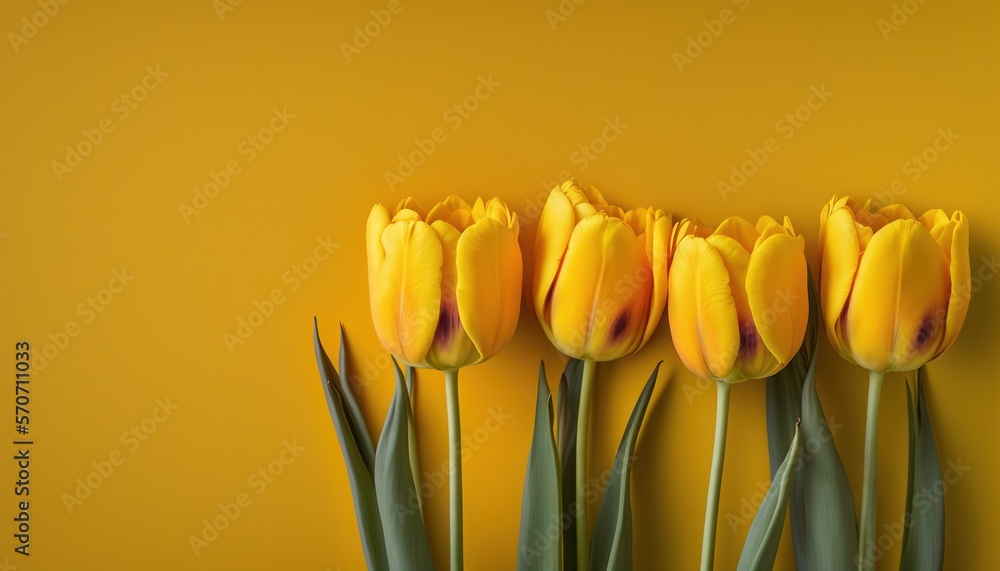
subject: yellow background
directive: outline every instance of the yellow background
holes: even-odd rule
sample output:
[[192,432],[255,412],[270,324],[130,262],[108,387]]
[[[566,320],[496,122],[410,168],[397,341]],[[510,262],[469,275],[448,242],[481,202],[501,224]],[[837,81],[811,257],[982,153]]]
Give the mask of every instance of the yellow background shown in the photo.
[[[946,569],[982,569],[1000,557],[994,535],[999,461],[995,451],[1000,283],[991,264],[1000,246],[994,166],[998,149],[998,5],[994,2],[911,1],[899,30],[879,31],[902,0],[821,4],[779,0],[619,3],[605,0],[479,3],[408,1],[349,62],[342,49],[388,2],[261,2],[246,0],[223,12],[211,0],[150,4],[71,1],[48,19],[34,0],[13,0],[0,10],[3,138],[0,149],[3,365],[12,374],[15,340],[31,340],[35,356],[72,320],[80,330],[32,380],[31,558],[13,554],[13,446],[5,445],[0,466],[0,558],[25,569],[208,569],[231,568],[360,569],[364,567],[344,464],[315,370],[310,321],[317,315],[328,346],[336,346],[338,320],[348,328],[361,402],[373,436],[379,433],[394,385],[368,314],[363,229],[371,204],[413,195],[428,205],[448,194],[500,196],[522,215],[522,247],[530,253],[538,204],[563,170],[625,207],[649,204],[715,224],[726,216],[791,215],[814,265],[819,209],[836,192],[877,199],[902,180],[901,200],[917,213],[932,207],[964,210],[971,222],[971,269],[983,277],[960,339],[946,355],[930,365],[928,395],[941,459],[972,467],[945,495],[947,518]],[[592,421],[591,476],[609,467],[632,405],[655,361],[665,361],[637,450],[633,489],[636,569],[697,567],[713,434],[714,387],[703,391],[673,353],[665,321],[647,346],[629,359],[599,367]],[[467,436],[483,426],[492,409],[511,416],[465,461],[466,555],[469,570],[514,568],[522,483],[531,432],[538,358],[547,360],[553,381],[562,364],[525,306],[514,341],[496,359],[461,372],[462,422]],[[718,569],[734,569],[748,525],[727,524],[768,480],[763,382],[749,382],[734,389],[718,537]],[[818,386],[828,416],[840,425],[836,438],[859,504],[867,375],[838,359],[822,338]],[[906,409],[902,377],[892,376],[884,389],[879,443],[879,526],[901,520],[906,471]],[[422,371],[418,378],[417,418],[423,470],[435,472],[447,456],[442,374]],[[245,491],[253,502],[197,557],[187,539]],[[447,484],[428,499],[425,513],[436,562],[447,567]],[[770,136],[780,147],[737,192],[722,196],[716,185]],[[438,127],[448,136],[405,181],[390,189],[384,175]],[[230,350],[223,338],[277,288],[285,298],[248,339]],[[106,118],[114,129],[61,181],[52,166]],[[63,498],[116,450],[125,460],[70,514]],[[187,222],[179,209],[233,160],[240,170],[227,187]],[[180,407],[132,452],[121,434],[150,418],[160,398]],[[136,278],[90,321],[78,306],[99,293],[122,267]],[[444,113],[474,93],[482,75],[500,84],[456,130]],[[251,162],[239,145],[268,126],[275,108],[295,116]],[[247,479],[281,457],[284,440],[305,448],[260,495]],[[948,129],[959,136],[915,182],[906,164]],[[674,57],[727,9],[729,23],[680,71]],[[143,82],[148,66],[168,73],[125,118],[118,99]],[[286,277],[327,239],[339,245],[296,289]],[[585,167],[578,151],[617,118],[628,126]],[[795,111],[809,116],[788,140],[776,123]],[[31,17],[47,21],[25,42],[9,43]],[[813,87],[833,92],[819,108],[802,111]],[[776,568],[794,568],[787,528]],[[900,542],[894,541],[878,568],[897,568]],[[8,383],[2,405],[13,409],[13,387]]]

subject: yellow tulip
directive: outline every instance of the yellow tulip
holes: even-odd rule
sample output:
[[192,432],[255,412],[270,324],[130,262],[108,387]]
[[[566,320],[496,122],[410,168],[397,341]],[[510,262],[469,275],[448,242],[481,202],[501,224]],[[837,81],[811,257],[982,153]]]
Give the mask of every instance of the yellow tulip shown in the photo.
[[948,216],[940,209],[930,210],[918,219],[903,205],[890,205],[871,213],[870,202],[861,207],[850,197],[834,198],[824,207],[820,220],[819,250],[822,258],[820,284],[821,305],[830,342],[845,359],[877,372],[914,370],[943,353],[956,339],[967,313],[970,276],[967,220],[960,211]]
[[581,189],[572,179],[551,191],[541,213],[536,234],[534,267],[531,295],[535,312],[548,338],[560,351],[574,358],[592,361],[606,361],[632,354],[647,342],[659,321],[666,301],[668,272],[665,251],[673,219],[661,210],[642,208],[624,212],[619,207],[607,204],[600,192],[592,187]]
[[914,370],[943,353],[956,339],[967,313],[970,276],[967,221],[961,211],[948,216],[940,209],[928,211],[918,219],[904,206],[896,204],[872,212],[870,201],[862,207],[850,197],[834,197],[824,208],[820,218],[819,248],[821,257],[820,302],[829,339],[839,355],[870,370],[861,511],[859,522],[859,568],[868,571],[874,566],[877,474],[877,432],[881,389],[885,372]]
[[531,298],[536,315],[550,341],[564,354],[584,361],[579,406],[576,449],[577,565],[583,570],[588,567],[590,537],[587,522],[587,446],[590,405],[596,362],[612,360],[634,353],[650,339],[661,317],[667,294],[667,247],[672,219],[661,210],[640,208],[626,212],[608,203],[595,187],[581,188],[571,179],[552,189],[542,210],[536,231]]
[[803,340],[808,319],[807,267],[804,255],[804,239],[796,234],[788,218],[781,224],[766,215],[754,226],[739,217],[728,218],[714,231],[689,220],[679,222],[672,233],[668,317],[674,347],[687,368],[699,376],[733,383],[770,376],[781,370],[797,352]]
[[522,275],[522,259],[517,239],[519,228],[518,218],[499,199],[477,200],[472,207],[458,196],[451,196],[426,213],[413,198],[404,199],[392,213],[380,203],[373,208],[367,222],[367,248],[370,303],[375,328],[380,340],[389,351],[408,364],[442,370],[454,369],[486,360],[498,352],[512,337],[519,315]]
[[686,219],[677,224],[672,231],[669,256],[670,276],[667,313],[672,338],[676,351],[687,368],[700,377],[717,380],[717,406],[715,439],[702,546],[701,571],[713,569],[720,492],[727,434],[729,401],[732,383],[774,375],[787,365],[802,344],[808,320],[808,268],[805,260],[803,237],[796,234],[789,219],[780,224],[765,215],[754,226],[742,218],[732,217],[723,221],[715,230]]

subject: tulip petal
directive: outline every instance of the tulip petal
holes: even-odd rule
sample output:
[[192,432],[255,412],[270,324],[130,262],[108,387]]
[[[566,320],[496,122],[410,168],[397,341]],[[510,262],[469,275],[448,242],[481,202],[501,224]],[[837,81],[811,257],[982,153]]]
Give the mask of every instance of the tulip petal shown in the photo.
[[[760,233],[759,237],[756,241],[751,251],[755,251],[768,239],[773,236],[780,235],[788,235],[788,231],[785,226],[780,225],[775,221],[769,217],[762,217],[760,222],[758,222],[757,228]],[[770,219],[772,223],[766,224],[762,222],[766,218]]]
[[461,233],[454,227],[442,220],[437,220],[430,226],[437,234],[442,247],[441,286],[441,299],[438,319],[433,342],[427,354],[426,361],[431,367],[441,370],[460,367],[478,361],[480,356],[468,335],[461,320],[456,291],[458,283],[457,250]]
[[[485,203],[481,197],[477,197],[477,198],[471,209],[473,216],[473,220],[477,221],[481,218],[487,215],[486,207]],[[492,203],[498,199],[494,198],[490,202]]]
[[636,236],[645,234],[647,225],[651,225],[653,219],[654,213],[653,209],[642,208],[638,208],[624,213],[620,218],[631,227]]
[[381,236],[390,223],[390,218],[387,208],[381,204],[377,204],[373,208],[367,221],[366,230],[366,246],[368,266],[369,297],[370,303],[374,305],[376,297],[374,292],[377,281],[378,269],[386,255],[381,242]]
[[431,224],[438,221],[448,221],[454,211],[444,202],[438,202],[431,210],[426,219],[426,223]]
[[454,210],[446,221],[460,231],[463,231],[473,224],[473,215],[470,209],[460,209],[458,210]]
[[436,233],[429,225],[419,220],[391,224],[382,234],[381,241],[386,256],[379,267],[372,304],[373,319],[376,331],[384,346],[408,363],[414,365],[422,363],[433,340],[440,310],[442,247]]
[[915,220],[896,220],[876,232],[861,260],[852,293],[846,311],[843,335],[858,364],[872,371],[903,371],[915,369],[927,362],[936,352],[944,335],[944,319],[949,295],[949,269],[940,248],[925,227]]
[[[881,225],[874,227],[857,221],[855,224],[855,231],[858,237],[859,251],[863,254],[867,248],[875,232],[883,226]],[[869,224],[873,223],[872,218],[867,218]]]
[[762,215],[758,220],[755,228],[759,233],[763,233],[765,229],[771,226],[781,226],[775,219],[770,216],[766,215]]
[[459,314],[466,332],[481,356],[481,360],[488,359],[502,348],[512,337],[518,321],[522,283],[522,260],[516,232],[487,216],[466,229],[458,240],[457,253],[458,285],[456,290]]
[[787,231],[791,235],[796,235],[792,222],[789,216],[785,215],[783,221],[783,226]]
[[412,221],[421,221],[421,215],[417,211],[406,208],[402,209],[398,210],[392,219],[393,223],[399,222]]
[[893,204],[882,207],[876,214],[884,218],[888,223],[897,220],[912,220],[916,219],[910,210],[901,204]]
[[827,221],[830,215],[833,211],[833,206],[835,203],[837,198],[835,195],[828,204],[824,205],[820,217],[820,223],[817,247],[817,250],[820,254],[820,268],[822,263],[822,252],[824,251],[826,228]]
[[701,238],[706,238],[714,233],[712,229],[699,223],[696,219],[690,219],[686,218],[675,224],[671,231],[668,256],[668,267],[672,262],[673,256],[682,238],[689,235],[695,236]]
[[409,210],[416,213],[418,219],[422,219],[424,215],[424,210],[421,204],[414,197],[406,197],[399,202],[394,212],[394,216],[403,210]]
[[573,205],[573,208],[576,220],[578,221],[596,214],[597,210],[594,205],[587,202],[580,202]]
[[601,192],[595,187],[591,186],[587,186],[582,189],[590,203],[596,205],[606,205],[608,204]]
[[939,209],[935,209],[927,212],[918,219],[929,231],[932,237],[940,246],[947,262],[951,263],[952,244],[955,228],[960,218],[964,221],[964,216],[959,212],[955,213],[955,218],[949,218],[943,210]]
[[[950,266],[950,291],[944,337],[938,350],[937,355],[941,354],[953,344],[964,322],[968,310],[971,294],[971,274],[969,254],[969,233],[967,220],[961,212],[955,212],[952,218],[954,225],[951,231],[950,246],[950,251],[947,256]],[[939,244],[943,242],[943,238],[939,240]]]
[[739,351],[732,371],[725,379],[733,383],[759,377],[757,371],[773,368],[776,361],[762,342],[754,324],[754,318],[747,298],[746,285],[747,266],[751,255],[733,238],[717,234],[707,237],[707,242],[715,249],[722,259],[729,277],[729,287],[736,309],[739,337]]
[[849,208],[840,207],[834,209],[822,225],[820,240],[821,247],[820,288],[821,305],[827,332],[831,343],[842,357],[852,361],[838,324],[850,294],[858,267],[860,251],[859,240],[852,212]]
[[714,233],[720,235],[726,236],[739,242],[747,252],[752,251],[755,243],[760,235],[756,228],[743,218],[734,216],[726,219],[717,227]]
[[592,204],[596,212],[602,212],[610,217],[622,219],[625,213],[620,207],[613,205]]
[[667,215],[656,219],[653,223],[652,228],[647,227],[646,232],[652,235],[652,251],[646,251],[652,270],[652,293],[649,314],[642,340],[643,345],[648,341],[654,332],[661,318],[666,305],[668,286],[668,251],[672,221],[671,216]]
[[[795,236],[781,234],[770,237],[751,254],[747,271],[747,293],[757,330],[764,344],[781,366],[788,364],[801,346],[808,321],[808,285],[807,268],[802,245]],[[772,375],[775,371],[766,372],[763,376]]]
[[556,188],[551,191],[541,213],[536,230],[534,249],[534,270],[532,280],[532,298],[536,316],[548,335],[551,331],[551,327],[547,303],[573,231],[575,223],[573,209],[569,199],[560,189]]
[[452,211],[463,210],[470,211],[471,213],[472,208],[465,200],[460,197],[456,195],[450,195],[443,201]]
[[751,256],[735,239],[715,234],[706,239],[721,257],[729,275],[730,292],[736,307],[739,338],[739,351],[732,372],[725,378],[730,382],[741,382],[749,379],[762,378],[779,364],[769,349],[763,342],[755,324],[754,314],[748,298],[747,287],[747,270]]
[[568,356],[604,361],[628,355],[639,347],[648,317],[651,286],[648,278],[650,274],[643,239],[636,237],[630,227],[621,220],[601,214],[582,219],[573,230],[559,276],[553,290],[550,316],[554,342]]
[[492,217],[503,225],[509,227],[514,223],[508,208],[503,202],[496,198],[492,198],[485,206],[485,216]]
[[729,276],[721,256],[705,239],[690,236],[679,240],[670,269],[669,291],[667,301],[669,326],[675,349],[688,369],[704,378],[722,379],[730,374],[737,358],[740,340],[736,307],[729,285]]

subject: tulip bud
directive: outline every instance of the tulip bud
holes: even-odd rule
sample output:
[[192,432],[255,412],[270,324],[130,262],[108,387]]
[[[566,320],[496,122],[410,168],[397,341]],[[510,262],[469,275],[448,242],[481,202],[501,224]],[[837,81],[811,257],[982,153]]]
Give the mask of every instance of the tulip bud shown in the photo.
[[623,212],[621,208],[608,204],[598,190],[592,187],[580,189],[572,179],[551,191],[539,219],[535,242],[535,256],[531,295],[536,315],[550,341],[561,351],[571,357],[595,361],[606,361],[629,355],[643,346],[653,333],[664,308],[667,291],[667,272],[666,245],[672,221],[663,211],[644,208]]
[[928,211],[918,219],[903,205],[890,205],[871,213],[870,201],[862,207],[850,197],[834,198],[824,208],[820,218],[820,298],[828,336],[831,343],[843,358],[876,372],[914,370],[943,353],[956,339],[967,313],[970,276],[967,220],[960,211],[948,216],[940,209]]
[[686,219],[675,226],[672,237],[668,313],[672,340],[681,359],[690,370],[699,376],[733,383],[770,376],[781,370],[797,352],[803,340],[808,319],[808,281],[803,238],[795,233],[787,216],[783,225],[766,216],[760,219],[756,227],[739,217],[728,218],[715,231]]
[[478,198],[473,208],[457,196],[451,196],[426,213],[413,198],[404,199],[392,213],[382,204],[374,206],[367,223],[367,246],[370,303],[377,336],[387,349],[407,364],[444,370],[457,368],[486,360],[499,351],[512,337],[518,319],[522,274],[522,260],[517,238],[519,227],[517,216],[496,198],[485,203]]

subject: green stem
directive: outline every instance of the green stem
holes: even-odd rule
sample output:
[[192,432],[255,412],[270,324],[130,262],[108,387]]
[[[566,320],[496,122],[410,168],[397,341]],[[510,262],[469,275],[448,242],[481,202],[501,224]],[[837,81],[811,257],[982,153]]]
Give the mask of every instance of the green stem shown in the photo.
[[577,569],[584,571],[589,570],[589,541],[587,507],[587,452],[590,406],[594,376],[597,362],[590,360],[584,360],[584,366],[578,416],[576,452],[576,512],[577,518],[576,529]]
[[877,437],[880,397],[884,372],[870,371],[864,462],[864,469],[860,524],[859,549],[859,570],[864,571],[874,569],[874,559],[868,556],[868,550],[874,547],[875,541],[877,478]]
[[731,386],[727,381],[717,381],[717,409],[715,439],[707,505],[706,510],[702,550],[701,571],[712,571],[714,564],[714,559],[719,500],[727,434],[728,422],[728,414]]
[[445,370],[445,379],[450,451],[450,540],[451,546],[450,571],[462,571],[464,562],[463,551],[462,516],[463,511],[462,494],[462,460],[458,390],[458,369]]

